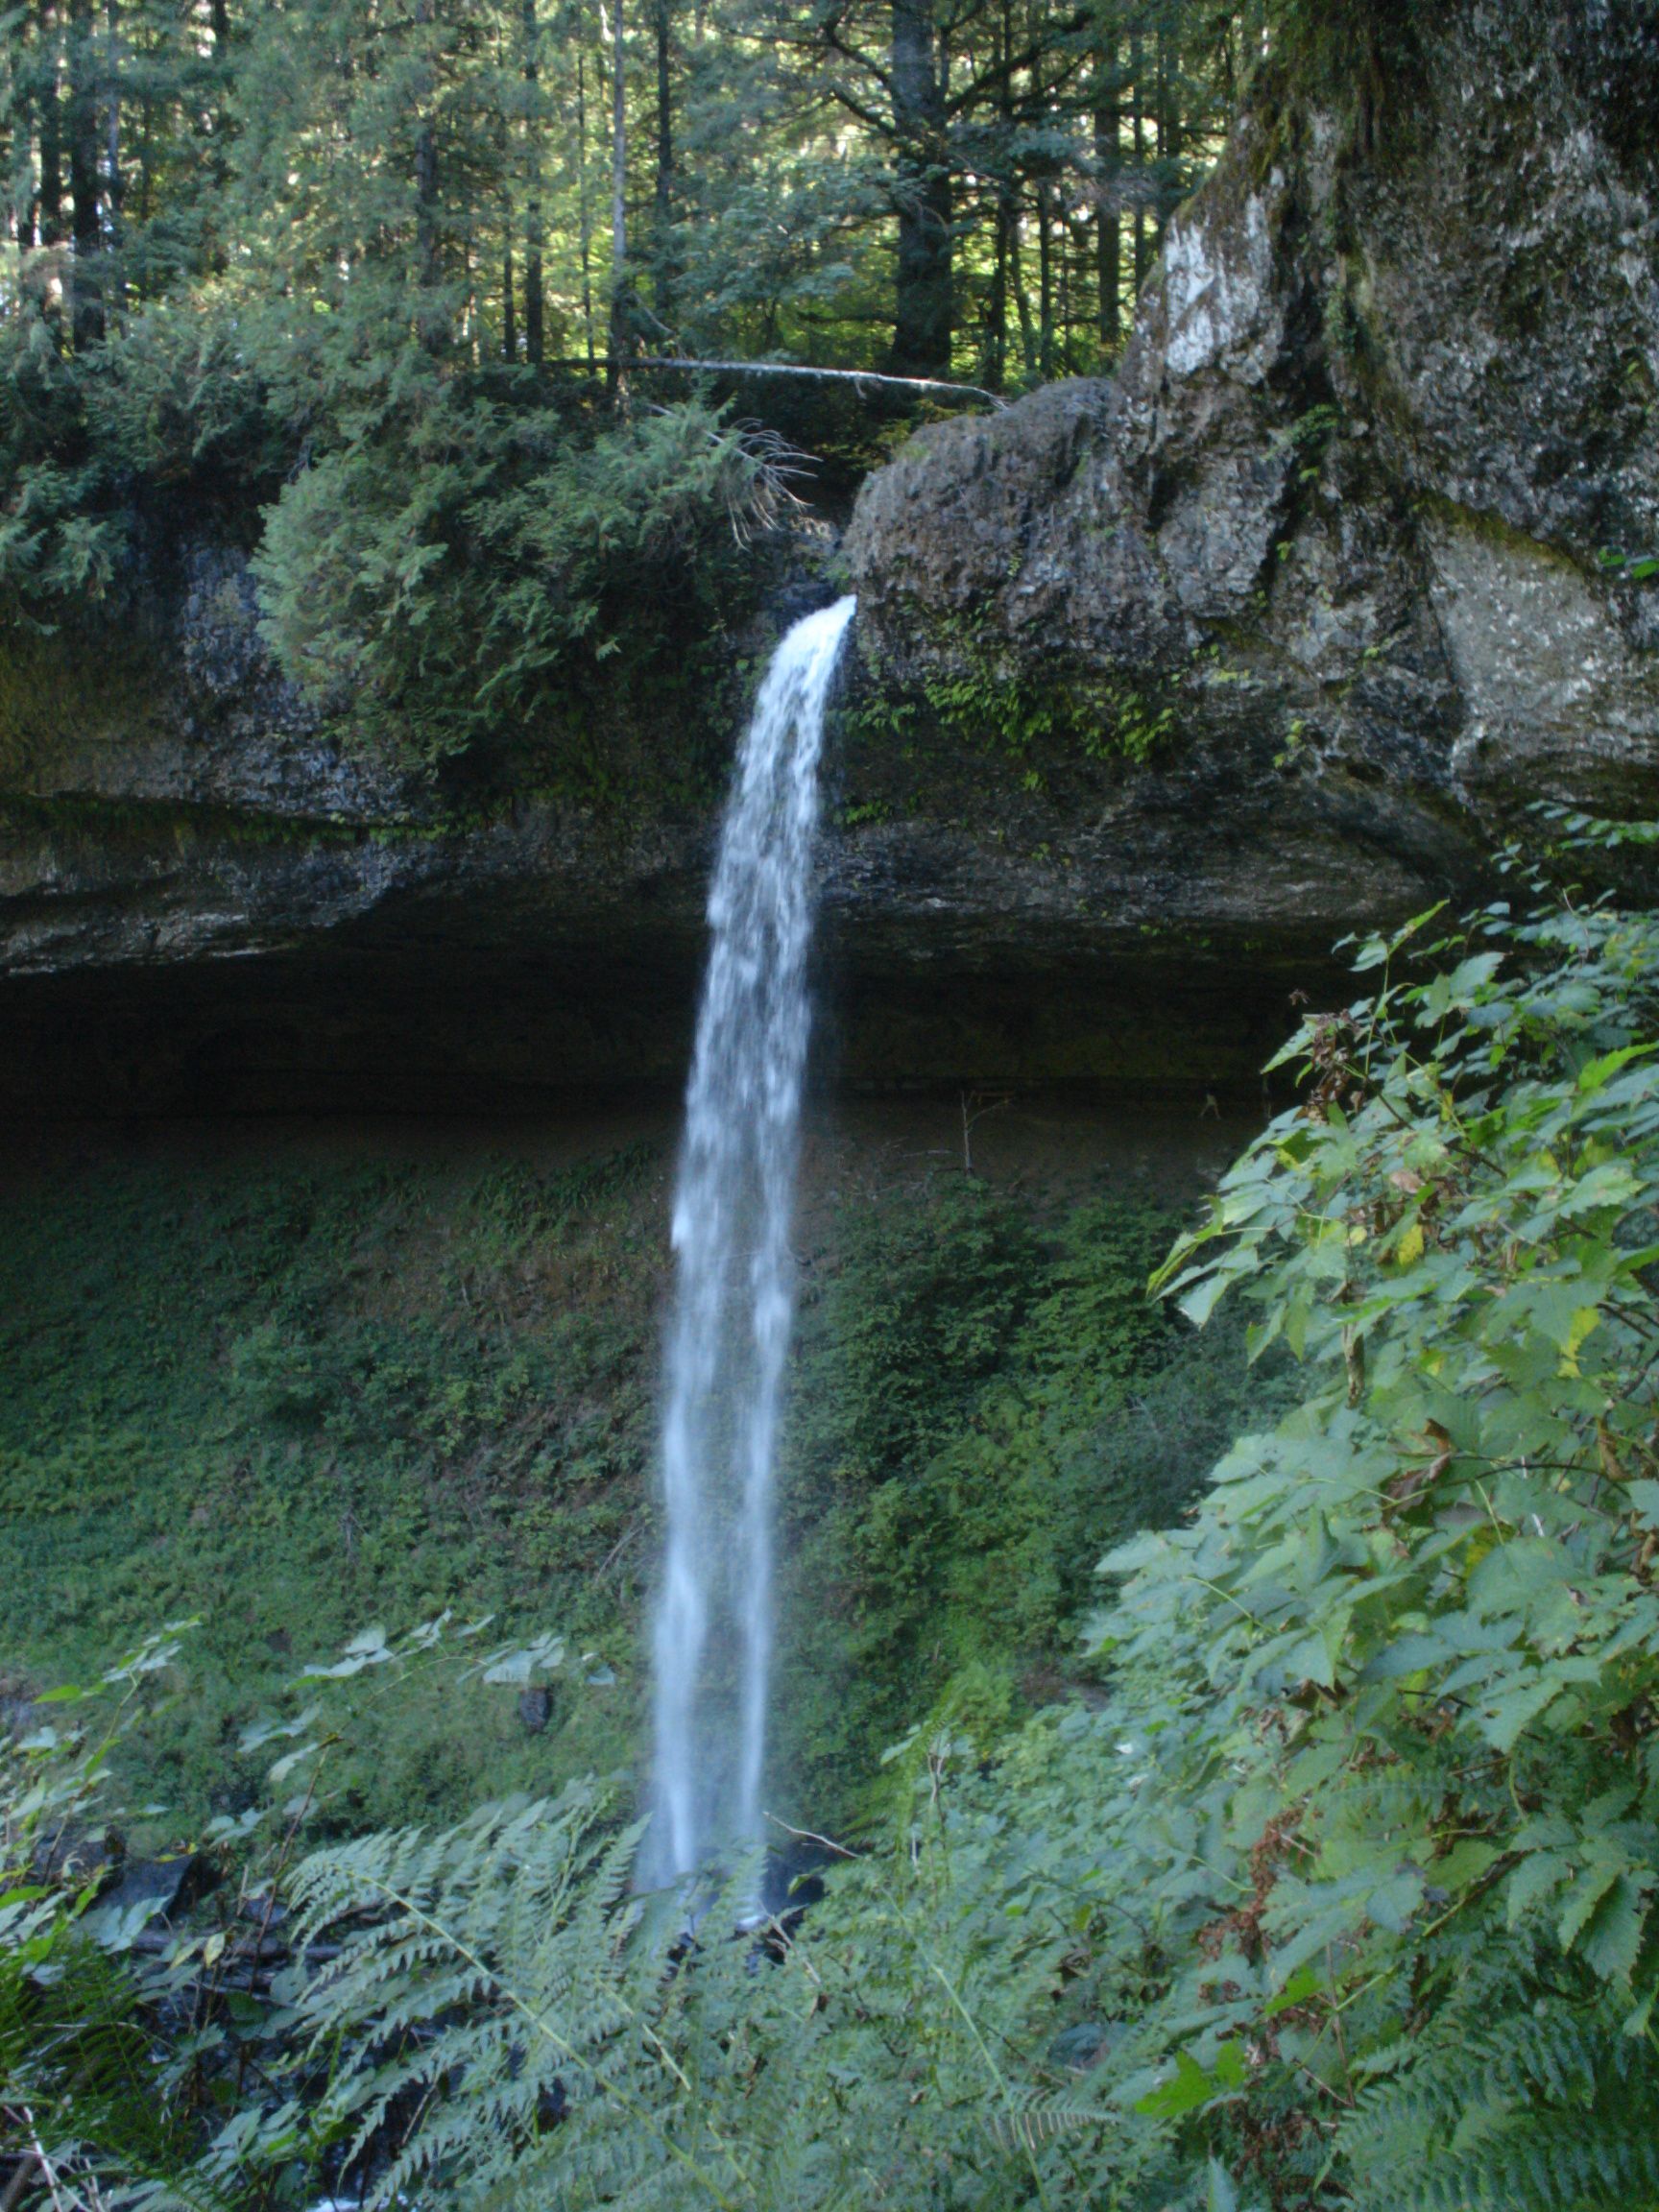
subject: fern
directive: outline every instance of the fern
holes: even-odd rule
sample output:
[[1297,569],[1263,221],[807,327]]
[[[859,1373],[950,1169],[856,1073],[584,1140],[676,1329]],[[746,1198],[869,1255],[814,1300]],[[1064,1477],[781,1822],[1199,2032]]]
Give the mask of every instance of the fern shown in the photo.
[[942,1803],[907,1830],[895,1855],[847,1868],[803,1936],[743,1926],[757,1869],[744,1865],[703,1909],[690,1942],[680,1899],[634,1893],[635,1829],[615,1831],[601,1797],[583,1790],[554,1803],[498,1805],[449,1830],[367,1837],[316,1852],[293,1875],[294,2097],[251,2129],[244,2115],[214,2146],[202,2170],[212,2189],[228,2191],[234,2173],[301,2157],[331,2190],[448,2207],[636,2208],[640,2212],[815,2212],[818,2207],[1060,2207],[1128,2152],[1136,2127],[1031,2056],[1048,2034],[1068,1943],[1059,1890],[996,1848],[995,1820],[948,1823]]
[[1357,2212],[1649,2212],[1659,2201],[1659,2142],[1650,2124],[1659,2100],[1659,2056],[1647,2037],[1623,2033],[1623,2008],[1562,1960],[1538,1964],[1527,1947],[1500,1945],[1445,1996],[1386,2078],[1364,2091],[1339,2133]]

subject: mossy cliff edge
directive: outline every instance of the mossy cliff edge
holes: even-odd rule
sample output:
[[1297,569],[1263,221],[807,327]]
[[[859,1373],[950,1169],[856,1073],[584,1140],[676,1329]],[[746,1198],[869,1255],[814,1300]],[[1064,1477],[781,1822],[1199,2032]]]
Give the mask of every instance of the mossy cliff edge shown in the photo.
[[[1332,939],[1469,888],[1534,800],[1649,814],[1659,800],[1659,587],[1642,569],[1659,546],[1659,161],[1648,131],[1659,74],[1648,12],[1633,1],[1449,0],[1344,70],[1340,99],[1292,56],[1270,68],[1211,181],[1176,221],[1118,378],[1052,387],[1003,412],[929,428],[865,486],[844,549],[861,605],[838,721],[823,895],[840,1072],[875,1083],[1081,1080],[1207,1089],[1247,1079],[1283,1030],[1291,989],[1323,987]],[[265,655],[242,554],[219,543],[166,547],[135,623],[5,640],[0,681],[0,1000],[12,1103],[36,1108],[528,1103],[571,1087],[678,1082],[687,1044],[722,756],[769,633],[744,616],[674,685],[614,669],[571,716],[596,765],[593,788],[549,781],[518,739],[463,799],[338,743]]]

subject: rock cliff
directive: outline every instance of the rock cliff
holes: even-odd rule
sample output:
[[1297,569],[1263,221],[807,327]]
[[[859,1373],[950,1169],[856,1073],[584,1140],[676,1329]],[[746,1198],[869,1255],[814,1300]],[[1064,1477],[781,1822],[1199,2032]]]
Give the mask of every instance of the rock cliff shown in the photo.
[[1356,69],[1346,108],[1321,104],[1282,70],[1269,75],[1215,175],[1175,221],[1118,377],[1052,387],[998,416],[931,427],[864,488],[849,540],[868,682],[910,698],[919,721],[965,711],[992,730],[1008,694],[1052,698],[1077,748],[1098,760],[1099,802],[1059,846],[1089,901],[1134,920],[1286,936],[1387,915],[1464,883],[1540,799],[1613,814],[1652,810],[1659,796],[1659,589],[1631,579],[1629,558],[1659,548],[1659,142],[1630,120],[1653,109],[1659,27],[1640,0],[1452,0],[1383,70]]
[[[1659,811],[1659,589],[1630,571],[1659,541],[1659,36],[1644,0],[1450,0],[1407,54],[1358,69],[1343,98],[1311,92],[1290,63],[1269,71],[1211,181],[1176,221],[1118,377],[1053,387],[998,414],[930,427],[864,487],[844,549],[861,600],[823,874],[839,1067],[854,1080],[1226,1082],[1245,1079],[1285,1025],[1291,986],[1326,988],[1332,939],[1478,884],[1487,856],[1539,798],[1615,814]],[[11,642],[0,677],[0,992],[8,1098],[22,1108],[529,1103],[563,1086],[679,1080],[688,1032],[712,830],[708,806],[642,797],[606,814],[507,789],[462,816],[390,768],[344,757],[267,661],[240,558],[195,547],[132,637]]]

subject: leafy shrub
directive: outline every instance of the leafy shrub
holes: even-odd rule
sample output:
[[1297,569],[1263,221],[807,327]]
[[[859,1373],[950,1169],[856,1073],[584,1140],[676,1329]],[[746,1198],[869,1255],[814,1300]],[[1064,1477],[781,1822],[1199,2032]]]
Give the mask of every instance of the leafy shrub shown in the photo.
[[[1209,2110],[1209,2137],[1260,2172],[1282,2203],[1334,2176],[1356,2203],[1450,2204],[1477,2212],[1644,2201],[1659,2185],[1647,2147],[1594,2116],[1659,2086],[1649,2030],[1659,1960],[1648,1913],[1659,1877],[1649,1706],[1659,1655],[1659,1605],[1648,1587],[1659,1521],[1650,1229],[1659,1190],[1659,1094],[1650,1062],[1659,928],[1649,918],[1569,901],[1519,922],[1498,905],[1436,950],[1445,965],[1426,983],[1396,977],[1412,932],[1360,953],[1384,981],[1374,1000],[1310,1022],[1296,1045],[1313,1083],[1308,1106],[1278,1120],[1226,1179],[1210,1222],[1170,1263],[1193,1317],[1232,1291],[1259,1308],[1254,1343],[1286,1342],[1309,1378],[1306,1399],[1275,1431],[1238,1444],[1193,1526],[1121,1550],[1111,1563],[1131,1579],[1098,1632],[1125,1685],[1112,1720],[1146,1764],[1110,1823],[1124,1879],[1170,1968],[1136,2034],[1166,2111]],[[1448,2052],[1469,2044],[1468,1989],[1483,1974],[1484,2070],[1463,2063],[1446,2094]]]
[[555,407],[516,407],[450,391],[391,428],[321,455],[290,482],[271,511],[255,564],[268,637],[288,675],[365,732],[432,760],[492,731],[517,729],[564,686],[616,653],[647,653],[679,619],[706,627],[733,585],[731,551],[776,519],[788,500],[776,446],[693,401],[594,434],[566,422]]

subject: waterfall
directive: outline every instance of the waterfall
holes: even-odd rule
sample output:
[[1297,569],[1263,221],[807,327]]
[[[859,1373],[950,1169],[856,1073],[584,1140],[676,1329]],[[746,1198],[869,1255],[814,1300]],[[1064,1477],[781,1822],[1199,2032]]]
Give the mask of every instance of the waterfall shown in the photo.
[[767,672],[736,761],[709,905],[711,941],[698,1022],[672,1225],[677,1294],[667,1340],[662,1460],[667,1540],[655,1627],[654,1867],[663,1881],[696,1868],[711,1845],[757,1834],[772,1637],[772,1488],[781,1389],[794,1310],[789,1246],[809,1014],[805,974],[812,921],[812,851],[819,811],[818,770],[828,689],[854,604],[851,596],[798,622],[781,641]]

